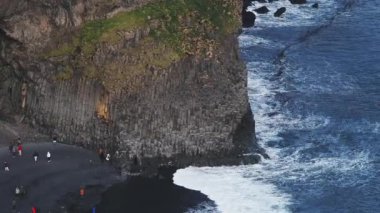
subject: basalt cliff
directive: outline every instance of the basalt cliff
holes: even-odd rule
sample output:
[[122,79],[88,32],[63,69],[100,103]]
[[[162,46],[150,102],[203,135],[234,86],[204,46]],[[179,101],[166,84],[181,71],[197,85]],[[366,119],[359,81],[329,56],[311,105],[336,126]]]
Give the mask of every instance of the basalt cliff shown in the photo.
[[237,38],[241,24],[242,1],[230,0],[14,0],[0,0],[0,119],[9,122],[24,122],[45,134],[57,137],[60,142],[74,144],[95,150],[101,147],[109,152],[125,172],[138,171],[144,174],[154,174],[159,166],[169,164],[181,167],[188,165],[207,165],[238,164],[245,160],[244,153],[254,146],[254,123],[247,96],[247,74],[244,65],[240,59]]

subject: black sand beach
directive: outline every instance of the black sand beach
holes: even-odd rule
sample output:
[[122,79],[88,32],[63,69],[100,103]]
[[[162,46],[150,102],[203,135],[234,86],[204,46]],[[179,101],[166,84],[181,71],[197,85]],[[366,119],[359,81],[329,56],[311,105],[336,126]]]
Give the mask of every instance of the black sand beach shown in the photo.
[[[176,185],[169,181],[156,178],[130,177],[126,180],[119,175],[119,171],[107,163],[102,163],[96,153],[79,147],[52,142],[23,144],[23,155],[13,157],[5,143],[16,135],[9,134],[8,138],[2,137],[0,149],[0,158],[2,165],[5,161],[9,163],[10,172],[5,172],[3,166],[0,171],[0,202],[1,212],[31,212],[32,206],[38,207],[39,212],[68,213],[92,212],[92,208],[96,206],[96,212],[112,213],[135,212],[155,212],[176,213],[185,212],[190,208],[202,208],[202,204],[207,202],[209,207],[215,205],[207,196],[197,191],[190,190]],[[15,197],[15,188],[22,185],[26,190],[26,197]],[[38,163],[34,163],[33,154],[36,150],[39,154]],[[85,196],[81,197],[79,191],[83,185],[85,189]],[[52,161],[48,162],[46,155],[48,150],[52,156]],[[16,200],[16,209],[12,210],[12,200]]]
[[[185,212],[190,208],[202,209],[202,204],[207,203],[207,207],[216,205],[205,195],[197,191],[187,189],[173,184],[170,180],[153,177],[149,178],[134,176],[126,178],[120,177],[118,169],[107,163],[101,163],[96,153],[79,147],[57,143],[48,142],[42,143],[37,141],[49,141],[48,137],[40,134],[27,127],[20,124],[12,125],[8,123],[0,122],[0,162],[2,166],[0,170],[0,212],[15,212],[26,213],[30,212],[33,205],[41,212],[64,213],[68,212],[73,213],[92,212],[92,208],[96,206],[96,212],[113,213],[136,212],[142,213],[155,212],[176,213]],[[14,141],[19,136],[23,143],[23,155],[13,157],[8,148],[10,141]],[[21,185],[25,187],[27,194],[21,198],[15,196],[15,187]],[[3,164],[6,160],[9,164],[10,172],[4,171]],[[33,154],[36,150],[39,154],[38,162],[34,163]],[[81,197],[79,192],[81,186],[85,186],[85,196]],[[52,161],[48,162],[46,156],[48,150],[52,156]],[[12,200],[16,200],[16,209],[12,210]]]
[[[7,147],[0,148],[0,159],[2,163],[5,161],[9,162],[10,171],[6,172],[3,167],[0,173],[0,202],[1,212],[12,212],[12,200],[16,200],[16,212],[30,212],[32,207],[35,206],[42,212],[73,212],[64,208],[62,204],[75,204],[77,206],[83,203],[88,207],[95,204],[100,201],[100,193],[105,190],[107,186],[120,181],[120,177],[117,170],[107,163],[101,163],[97,155],[93,152],[78,147],[61,144],[45,143],[40,143],[36,144],[23,144],[24,151],[21,157],[17,156],[13,158]],[[14,195],[16,185],[23,185],[27,192],[26,196],[22,198],[16,198]],[[80,186],[87,186],[88,192],[82,200],[70,199],[71,196],[79,195]],[[39,161],[35,163],[32,155],[34,151],[40,152]],[[46,158],[47,151],[51,151],[52,161],[48,162]],[[91,190],[97,191],[93,194]]]

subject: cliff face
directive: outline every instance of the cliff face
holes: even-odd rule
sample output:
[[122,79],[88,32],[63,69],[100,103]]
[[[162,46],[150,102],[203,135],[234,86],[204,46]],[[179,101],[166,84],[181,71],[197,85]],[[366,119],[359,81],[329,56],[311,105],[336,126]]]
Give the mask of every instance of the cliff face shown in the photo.
[[114,154],[124,170],[129,171],[137,167],[148,174],[154,173],[157,166],[171,161],[178,166],[193,165],[210,165],[240,163],[242,155],[254,141],[254,124],[247,97],[245,68],[240,60],[236,36],[240,25],[241,4],[232,0],[188,0],[178,1],[116,0],[112,1],[96,0],[58,0],[52,1],[30,0],[26,1],[0,1],[0,117],[12,121],[14,115],[25,115],[25,121],[45,133],[58,136],[60,141],[81,145],[93,149],[103,147]]

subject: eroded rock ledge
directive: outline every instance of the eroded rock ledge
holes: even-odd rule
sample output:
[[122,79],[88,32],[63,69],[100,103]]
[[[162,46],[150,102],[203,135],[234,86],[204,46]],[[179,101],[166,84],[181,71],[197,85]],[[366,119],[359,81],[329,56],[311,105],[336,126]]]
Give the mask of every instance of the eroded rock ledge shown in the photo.
[[245,160],[242,156],[254,143],[254,124],[247,97],[247,76],[244,65],[239,57],[237,35],[240,24],[241,2],[232,0],[205,0],[163,1],[132,0],[128,1],[80,0],[59,0],[53,1],[34,0],[30,1],[1,1],[0,6],[0,86],[0,116],[12,122],[14,115],[25,115],[25,121],[46,134],[57,136],[62,142],[84,146],[95,150],[102,146],[115,157],[124,172],[139,171],[147,175],[156,174],[158,166],[170,164],[175,166],[237,164]]

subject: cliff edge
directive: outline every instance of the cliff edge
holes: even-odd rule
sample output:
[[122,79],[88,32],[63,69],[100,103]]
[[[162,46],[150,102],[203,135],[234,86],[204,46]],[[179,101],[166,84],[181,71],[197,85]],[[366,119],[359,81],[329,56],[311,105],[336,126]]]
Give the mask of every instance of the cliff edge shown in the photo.
[[0,2],[0,118],[8,122],[18,122],[15,118],[19,118],[45,134],[58,137],[59,141],[82,146],[95,150],[101,147],[112,155],[126,173],[137,171],[147,175],[156,173],[159,166],[171,164],[175,166],[237,164],[244,160],[243,154],[255,146],[254,123],[247,96],[247,75],[244,64],[240,59],[237,38],[241,22],[242,2],[231,0],[115,0],[110,1],[100,0],[28,0],[11,1],[5,0]]

